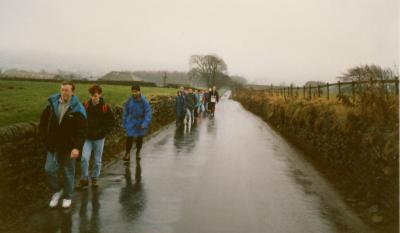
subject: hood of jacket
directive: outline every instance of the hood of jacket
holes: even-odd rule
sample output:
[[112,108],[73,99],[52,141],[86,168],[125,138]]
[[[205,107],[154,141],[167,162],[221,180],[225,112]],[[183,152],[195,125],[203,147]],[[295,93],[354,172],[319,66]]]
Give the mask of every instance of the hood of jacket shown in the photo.
[[[81,113],[84,117],[85,118],[87,118],[87,115],[85,110],[82,104],[81,105],[77,96],[73,95],[70,101],[70,107],[72,110],[72,112],[77,112]],[[48,99],[53,111],[57,111],[57,110],[59,106],[59,100],[61,96],[62,95],[58,93],[53,95]]]

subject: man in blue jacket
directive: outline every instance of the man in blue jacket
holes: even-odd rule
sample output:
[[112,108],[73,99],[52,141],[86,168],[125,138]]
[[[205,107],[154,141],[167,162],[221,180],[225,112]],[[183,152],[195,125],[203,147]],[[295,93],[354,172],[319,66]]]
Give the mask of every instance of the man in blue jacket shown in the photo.
[[123,158],[124,161],[130,161],[130,153],[134,139],[136,139],[136,160],[141,160],[140,153],[143,142],[143,138],[148,132],[149,127],[152,117],[152,113],[151,108],[149,104],[145,98],[141,93],[139,86],[135,85],[131,87],[131,93],[132,95],[124,105],[123,116],[123,127],[125,130],[127,136],[126,143],[126,152]]
[[[61,84],[60,93],[55,94],[48,99],[49,103],[42,113],[40,121],[39,130],[40,134],[45,141],[47,156],[45,167],[50,187],[53,193],[49,206],[53,208],[57,206],[60,199],[63,198],[62,207],[67,209],[71,206],[75,175],[75,159],[79,156],[87,134],[87,117],[85,109],[74,94],[75,86],[71,81],[65,81]],[[64,172],[64,181],[62,186],[59,182],[59,171],[61,167]]]

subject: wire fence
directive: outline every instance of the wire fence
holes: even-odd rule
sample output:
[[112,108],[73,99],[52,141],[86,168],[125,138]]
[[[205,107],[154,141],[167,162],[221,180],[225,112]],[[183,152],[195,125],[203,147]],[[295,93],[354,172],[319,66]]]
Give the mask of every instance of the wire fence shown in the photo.
[[292,85],[284,87],[280,86],[264,86],[262,90],[263,91],[272,96],[292,97],[299,98],[307,99],[309,100],[318,98],[335,99],[341,96],[346,96],[352,99],[353,102],[355,102],[358,95],[372,86],[380,88],[388,95],[399,95],[399,80],[397,76],[395,79],[387,80],[380,80],[358,81],[344,82],[330,83],[315,85],[306,85],[301,87]]

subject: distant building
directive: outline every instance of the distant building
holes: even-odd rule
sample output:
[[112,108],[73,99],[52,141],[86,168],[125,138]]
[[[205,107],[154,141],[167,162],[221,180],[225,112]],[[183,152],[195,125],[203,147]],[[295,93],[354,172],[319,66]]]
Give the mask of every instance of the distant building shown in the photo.
[[161,87],[169,84],[176,85],[191,86],[191,81],[188,76],[186,72],[172,71],[112,71],[103,76],[98,80],[119,81],[133,81],[146,82],[155,83],[156,85]]
[[[132,73],[138,77],[140,77],[143,81],[148,82],[152,82],[157,84],[157,86],[162,86],[170,84],[175,85],[191,86],[191,81],[187,73],[188,72],[174,71],[135,71]],[[164,79],[165,75],[167,77],[165,81],[164,83]]]
[[137,76],[132,73],[134,72],[124,71],[113,71],[108,73],[99,79],[99,80],[118,81],[135,81],[142,82],[143,80]]

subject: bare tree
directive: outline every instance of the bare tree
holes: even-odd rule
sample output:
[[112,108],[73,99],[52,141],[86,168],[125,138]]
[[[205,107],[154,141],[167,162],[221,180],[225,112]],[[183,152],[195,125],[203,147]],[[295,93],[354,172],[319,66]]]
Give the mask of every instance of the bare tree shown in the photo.
[[[218,57],[217,55],[192,55],[190,58],[189,64],[191,69],[190,68],[190,73],[195,74],[193,73],[198,73],[201,77],[207,80],[207,82],[208,86],[215,85],[216,77],[217,79],[218,74],[222,73],[222,74],[227,71],[227,66],[223,59]],[[193,75],[194,78],[197,75]]]
[[349,69],[344,73],[340,76],[337,78],[343,81],[367,81],[372,79],[377,80],[385,80],[394,79],[395,75],[395,72],[389,68],[383,68],[379,66],[375,65],[360,65],[362,66],[357,66]]

